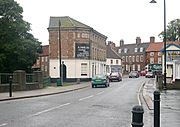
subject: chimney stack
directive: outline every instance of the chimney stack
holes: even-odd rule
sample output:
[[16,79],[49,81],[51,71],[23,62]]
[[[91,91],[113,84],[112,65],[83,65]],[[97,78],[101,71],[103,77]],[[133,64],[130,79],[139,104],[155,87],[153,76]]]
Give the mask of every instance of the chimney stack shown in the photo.
[[141,42],[141,38],[140,37],[136,37],[136,44],[140,44]]
[[122,38],[120,41],[120,47],[124,45],[124,40]]
[[155,38],[156,37],[152,36],[150,38],[150,43],[154,43],[155,42]]

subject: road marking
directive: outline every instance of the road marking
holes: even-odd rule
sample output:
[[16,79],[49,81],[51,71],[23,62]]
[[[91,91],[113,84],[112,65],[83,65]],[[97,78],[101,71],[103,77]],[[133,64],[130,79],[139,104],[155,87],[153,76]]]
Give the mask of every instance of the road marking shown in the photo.
[[140,98],[140,93],[142,88],[144,84],[143,82],[140,88],[139,88],[137,96],[139,106],[140,105],[141,107],[142,104]]
[[95,95],[99,95],[105,92],[103,91],[98,93]]
[[78,100],[80,101],[93,97],[95,95],[90,95],[92,96],[88,96],[80,99]]
[[6,123],[2,123],[4,124],[0,124],[0,127],[5,126],[8,124]]
[[66,106],[72,103],[67,103],[54,107],[41,111],[34,114],[32,115],[35,116],[40,115],[40,114],[48,112],[62,107],[65,106]]

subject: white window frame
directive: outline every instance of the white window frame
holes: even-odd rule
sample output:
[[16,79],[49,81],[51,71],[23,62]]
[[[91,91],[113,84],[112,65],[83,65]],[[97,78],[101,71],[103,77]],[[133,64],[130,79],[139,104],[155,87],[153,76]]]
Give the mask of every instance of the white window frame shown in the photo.
[[143,47],[141,47],[140,50],[140,52],[143,52]]
[[87,76],[88,72],[88,64],[86,63],[81,63],[81,76]]
[[138,50],[137,46],[134,50],[134,52],[137,52]]
[[150,56],[154,56],[154,52],[150,52]]
[[154,64],[154,58],[152,56],[150,59],[150,64]]

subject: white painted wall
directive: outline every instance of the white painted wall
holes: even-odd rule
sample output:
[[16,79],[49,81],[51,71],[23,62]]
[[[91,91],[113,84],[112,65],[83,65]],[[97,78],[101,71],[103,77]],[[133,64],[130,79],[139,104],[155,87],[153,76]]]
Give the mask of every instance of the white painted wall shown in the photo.
[[[92,72],[94,72],[94,76],[96,74],[106,74],[106,62],[100,61],[89,60],[73,59],[66,59],[68,60],[64,59],[66,60],[61,60],[63,61],[65,66],[66,66],[66,77],[69,78],[92,78]],[[54,60],[51,60],[50,58],[50,65],[49,63],[50,67],[49,66],[50,70],[50,77],[53,78],[59,78],[59,61],[58,59]],[[81,76],[81,63],[87,63],[87,76]],[[91,67],[94,66],[94,68]]]

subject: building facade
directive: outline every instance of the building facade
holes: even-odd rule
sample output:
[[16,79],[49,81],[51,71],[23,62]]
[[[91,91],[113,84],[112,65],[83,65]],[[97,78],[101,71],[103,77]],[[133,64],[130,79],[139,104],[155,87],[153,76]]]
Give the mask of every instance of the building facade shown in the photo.
[[106,41],[107,37],[104,35],[98,32],[91,27],[88,26],[82,23],[67,16],[65,17],[50,17],[49,28],[48,26],[49,38],[49,49],[50,61],[49,65],[50,71],[50,76],[52,79],[56,79],[60,77],[60,59],[61,57],[62,70],[61,68],[63,77],[65,80],[69,80],[80,79],[84,80],[92,78],[93,75],[102,73],[106,73]]
[[122,40],[120,41],[120,45],[121,46],[117,47],[117,50],[122,59],[123,71],[125,73],[129,73],[129,72],[134,70],[135,71],[140,71],[144,70],[144,69],[146,65],[146,50],[149,44],[150,43],[141,43],[141,38],[139,37],[136,38],[136,43],[134,44],[124,44],[124,41]]
[[43,75],[43,76],[48,77],[49,75],[49,45],[43,45],[42,47],[42,51],[39,55],[38,59],[37,59],[35,64],[34,64],[32,68],[35,70],[37,70],[42,71]]
[[118,72],[122,73],[122,60],[121,58],[118,54],[115,49],[116,49],[115,43],[109,41],[107,47],[106,45],[107,50],[106,61],[106,70],[107,74],[110,74],[112,72]]

